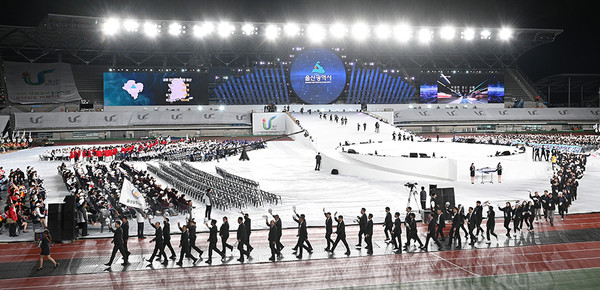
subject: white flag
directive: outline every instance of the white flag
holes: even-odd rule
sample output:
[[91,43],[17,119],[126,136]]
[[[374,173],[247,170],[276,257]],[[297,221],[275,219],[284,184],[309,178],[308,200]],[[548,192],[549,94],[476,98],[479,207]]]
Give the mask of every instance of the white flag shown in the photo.
[[144,197],[134,186],[128,179],[124,179],[123,185],[121,191],[119,202],[123,204],[134,208],[138,208],[143,210],[147,208],[147,206]]

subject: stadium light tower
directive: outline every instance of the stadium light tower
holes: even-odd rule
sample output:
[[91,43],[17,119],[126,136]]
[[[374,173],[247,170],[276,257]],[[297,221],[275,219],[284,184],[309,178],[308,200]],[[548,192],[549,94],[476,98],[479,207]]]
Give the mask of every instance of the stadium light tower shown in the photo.
[[419,42],[424,43],[424,44],[429,42],[431,40],[432,32],[429,28],[421,28],[419,31],[418,36]]
[[389,26],[385,24],[381,24],[376,27],[375,32],[378,38],[384,40],[389,38],[391,34],[391,30]]
[[159,32],[157,24],[151,22],[147,22],[145,23],[144,24],[144,33],[149,37],[155,37],[158,33]]
[[287,36],[290,37],[296,36],[300,32],[300,28],[297,24],[293,23],[289,23],[284,26],[284,31]]
[[512,29],[508,28],[501,28],[499,32],[499,38],[502,40],[508,40],[512,38],[513,33]]
[[231,35],[235,30],[235,26],[232,24],[228,22],[221,22],[218,26],[217,31],[219,36],[225,38]]
[[126,32],[135,32],[137,31],[139,27],[139,23],[135,20],[131,19],[128,19],[124,21],[123,26]]
[[474,39],[475,35],[475,31],[471,28],[466,28],[462,33],[462,38],[465,40],[469,41]]
[[242,26],[242,30],[243,34],[249,36],[253,35],[255,30],[255,26],[249,23],[247,23]]
[[357,40],[361,41],[366,39],[369,35],[369,27],[364,23],[359,22],[359,23],[354,24],[352,28],[352,35],[355,40]]
[[194,36],[199,37],[203,37],[213,32],[214,28],[214,27],[213,23],[209,22],[206,22],[200,25],[194,25],[193,30],[193,32]]
[[410,27],[408,25],[402,24],[398,24],[394,29],[394,36],[398,41],[402,42],[406,42],[411,39],[412,35],[412,31]]
[[454,39],[455,35],[455,28],[454,28],[450,26],[445,26],[447,27],[443,27],[440,31],[440,37],[445,40],[450,40]]
[[270,40],[273,40],[278,37],[278,27],[274,25],[271,24],[266,27],[264,33],[265,33],[265,37]]
[[325,31],[321,24],[310,24],[307,28],[307,37],[313,42],[315,42],[323,40],[325,36]]
[[112,35],[116,34],[119,30],[119,20],[115,18],[110,18],[105,21],[102,26],[102,32],[106,35]]
[[181,34],[182,32],[182,25],[178,23],[173,23],[169,25],[169,29],[168,30],[169,34],[174,35],[172,36],[177,36]]
[[347,33],[347,29],[344,25],[340,23],[335,23],[337,24],[333,24],[329,29],[330,34],[335,38],[338,39],[344,38],[345,37]]

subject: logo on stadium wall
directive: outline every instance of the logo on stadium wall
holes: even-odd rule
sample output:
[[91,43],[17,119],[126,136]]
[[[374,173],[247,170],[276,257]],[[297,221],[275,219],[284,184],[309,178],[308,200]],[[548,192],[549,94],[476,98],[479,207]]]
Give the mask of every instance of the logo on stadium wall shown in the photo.
[[598,116],[599,114],[600,116],[600,110],[591,110],[590,112],[594,115]]
[[394,118],[399,118],[400,117],[400,113],[395,113],[394,116]]
[[508,114],[507,110],[501,110],[503,111],[498,111],[500,115],[508,115]]
[[81,119],[81,115],[78,115],[74,117],[68,117],[68,121],[71,123],[77,123],[81,122],[80,117]]
[[28,72],[24,72],[22,73],[22,77],[25,83],[29,85],[33,85],[35,86],[44,84],[46,81],[45,75],[51,73],[55,71],[54,67],[53,69],[46,70],[40,71],[37,75],[37,81],[33,82],[31,79],[30,73]]
[[207,119],[213,119],[213,118],[215,114],[216,113],[211,113],[207,114],[204,114],[204,118]]
[[561,110],[557,112],[561,115],[567,115],[568,114],[568,110]]
[[528,114],[531,115],[537,115],[537,110],[528,110]]
[[37,124],[41,122],[40,120],[44,117],[43,116],[39,116],[37,117],[30,117],[30,123],[35,124]]
[[268,122],[264,117],[262,120],[262,125],[265,130],[271,130],[272,126],[272,121],[278,116],[274,116],[270,118],[269,117]]
[[455,116],[455,111],[453,110],[454,111],[446,112],[449,116]]
[[180,114],[176,114],[176,115],[171,114],[171,119],[174,120],[182,119],[182,115],[183,115],[181,112]]
[[236,115],[236,119],[240,121],[245,119],[247,115],[245,114],[241,115]]
[[138,114],[137,116],[138,120],[146,120],[148,118],[149,114],[150,113],[145,113],[147,114],[140,115]]
[[480,110],[478,111],[473,112],[477,115],[482,116],[483,115],[483,111]]
[[113,122],[115,117],[116,117],[116,115],[113,115],[109,116],[104,116],[104,120],[107,122]]
[[315,73],[322,74],[326,73],[325,69],[321,66],[320,61],[317,61],[315,64],[313,69],[311,73]]
[[418,113],[421,115],[422,116],[428,116],[428,111],[423,111]]

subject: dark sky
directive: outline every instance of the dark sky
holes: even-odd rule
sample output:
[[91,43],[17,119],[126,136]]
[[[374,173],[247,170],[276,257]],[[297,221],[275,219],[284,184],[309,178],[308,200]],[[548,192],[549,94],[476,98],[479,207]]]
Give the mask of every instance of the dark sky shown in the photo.
[[48,13],[104,17],[112,15],[171,20],[201,20],[205,19],[239,21],[313,22],[328,23],[338,22],[351,23],[360,20],[373,23],[385,22],[394,23],[405,20],[414,25],[440,25],[451,24],[456,26],[491,27],[508,26],[522,28],[556,28],[565,30],[553,43],[539,47],[525,54],[519,61],[519,65],[535,80],[545,76],[560,73],[598,73],[600,65],[596,44],[600,43],[600,34],[597,30],[599,22],[596,9],[587,1],[505,1],[501,0],[459,1],[411,1],[299,0],[266,1],[262,0],[233,1],[229,0],[216,1],[146,0],[122,1],[71,0],[19,1],[4,1],[0,7],[0,24],[36,26]]

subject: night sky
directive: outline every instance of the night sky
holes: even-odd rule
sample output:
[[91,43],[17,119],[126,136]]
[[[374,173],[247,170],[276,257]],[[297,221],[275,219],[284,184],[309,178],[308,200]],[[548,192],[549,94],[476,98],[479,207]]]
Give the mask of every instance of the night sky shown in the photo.
[[36,26],[48,13],[74,15],[107,17],[117,15],[123,17],[130,15],[136,18],[144,18],[186,21],[191,20],[219,20],[259,22],[313,22],[328,23],[341,22],[349,24],[359,21],[370,23],[396,23],[403,20],[413,25],[445,25],[481,27],[550,28],[565,30],[553,43],[535,48],[520,58],[519,64],[533,80],[559,73],[600,73],[600,59],[597,46],[600,41],[598,9],[594,8],[591,1],[420,1],[319,0],[270,1],[258,0],[234,1],[229,0],[213,1],[180,1],[176,0],[162,1],[139,0],[131,1],[60,0],[56,1],[4,1],[0,7],[0,24]]

